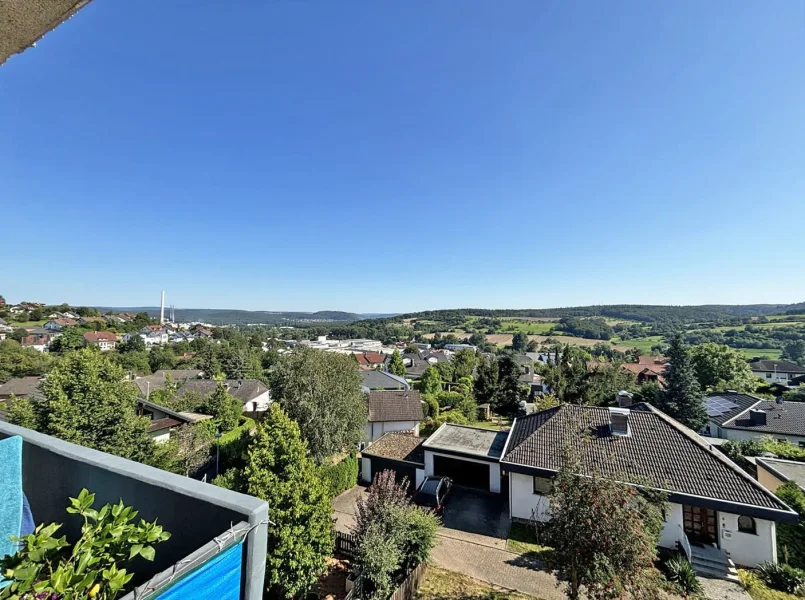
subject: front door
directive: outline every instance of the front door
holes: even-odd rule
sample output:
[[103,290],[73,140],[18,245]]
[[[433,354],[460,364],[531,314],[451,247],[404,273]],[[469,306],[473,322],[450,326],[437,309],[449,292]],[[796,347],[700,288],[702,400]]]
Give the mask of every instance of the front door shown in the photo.
[[717,518],[716,511],[709,509],[696,506],[683,505],[683,513],[684,531],[688,538],[692,544],[717,544],[718,539],[717,530]]

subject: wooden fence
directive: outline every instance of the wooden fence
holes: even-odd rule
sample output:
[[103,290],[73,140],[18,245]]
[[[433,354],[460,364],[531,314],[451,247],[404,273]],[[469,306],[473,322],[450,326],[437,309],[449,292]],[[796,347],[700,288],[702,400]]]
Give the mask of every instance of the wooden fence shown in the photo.
[[423,562],[410,572],[406,578],[389,598],[389,600],[412,600],[415,596],[420,584],[424,578],[426,570],[426,563]]
[[357,549],[357,539],[355,535],[339,532],[337,532],[336,539],[335,550],[336,554],[340,554],[349,558],[355,558],[355,554]]

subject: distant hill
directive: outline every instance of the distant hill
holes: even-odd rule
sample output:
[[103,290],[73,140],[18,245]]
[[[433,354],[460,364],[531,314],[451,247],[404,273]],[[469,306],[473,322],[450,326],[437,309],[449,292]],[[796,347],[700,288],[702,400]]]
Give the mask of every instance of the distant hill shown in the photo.
[[[289,325],[296,323],[327,322],[351,322],[365,318],[358,314],[338,311],[296,312],[268,311],[252,311],[233,309],[203,309],[175,308],[175,317],[177,321],[186,322],[198,321],[218,325],[248,324]],[[152,316],[158,317],[160,313],[160,307],[95,307],[101,312],[145,312]],[[169,312],[166,307],[166,317]]]

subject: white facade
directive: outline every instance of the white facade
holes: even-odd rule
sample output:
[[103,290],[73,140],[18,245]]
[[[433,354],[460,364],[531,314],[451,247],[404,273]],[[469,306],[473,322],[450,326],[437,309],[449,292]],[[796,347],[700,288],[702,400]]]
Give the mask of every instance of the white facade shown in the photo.
[[474,459],[463,455],[459,456],[451,454],[437,452],[426,448],[425,453],[425,465],[424,476],[434,476],[434,471],[433,456],[442,456],[450,459],[485,464],[489,466],[489,491],[495,493],[500,493],[500,484],[501,480],[500,473],[500,464],[496,462],[492,462],[484,460]]
[[793,444],[805,447],[805,431],[803,436],[779,433],[757,432],[747,430],[724,428],[710,429],[717,432],[719,437],[723,439],[734,440],[757,440],[763,437],[771,437],[776,440],[786,440]]
[[784,385],[788,385],[793,378],[802,374],[800,373],[791,373],[779,371],[767,371],[755,370],[751,370],[755,376],[770,384],[774,383]]
[[268,410],[271,403],[270,396],[270,392],[268,389],[250,401],[245,403],[243,407],[243,411],[248,413],[257,412],[265,412]]
[[[776,562],[776,530],[774,521],[755,518],[755,533],[745,533],[738,530],[738,514],[717,511],[718,543],[719,547],[726,552],[736,565],[754,567],[763,561]],[[534,493],[534,476],[511,472],[509,476],[510,496],[510,509],[512,518],[545,521],[550,518],[549,502],[547,496]],[[683,506],[677,503],[666,503],[665,520],[659,546],[673,549],[684,534],[683,523]]]
[[413,432],[417,437],[419,434],[419,421],[381,421],[367,423],[364,427],[364,438],[367,443],[375,442],[386,433],[391,432]]

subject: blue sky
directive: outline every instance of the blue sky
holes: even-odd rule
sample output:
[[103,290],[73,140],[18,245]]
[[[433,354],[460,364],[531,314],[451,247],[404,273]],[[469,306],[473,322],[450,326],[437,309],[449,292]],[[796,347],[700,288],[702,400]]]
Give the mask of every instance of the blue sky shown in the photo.
[[121,2],[98,0],[0,69],[0,240],[3,251],[0,290],[8,299],[124,306],[157,304],[161,288],[175,306],[287,310],[403,311],[457,307],[540,307],[608,303],[715,303],[793,302],[805,300],[803,223],[805,219],[805,9],[802,2],[557,2],[527,0],[440,2],[326,2],[322,0]]

